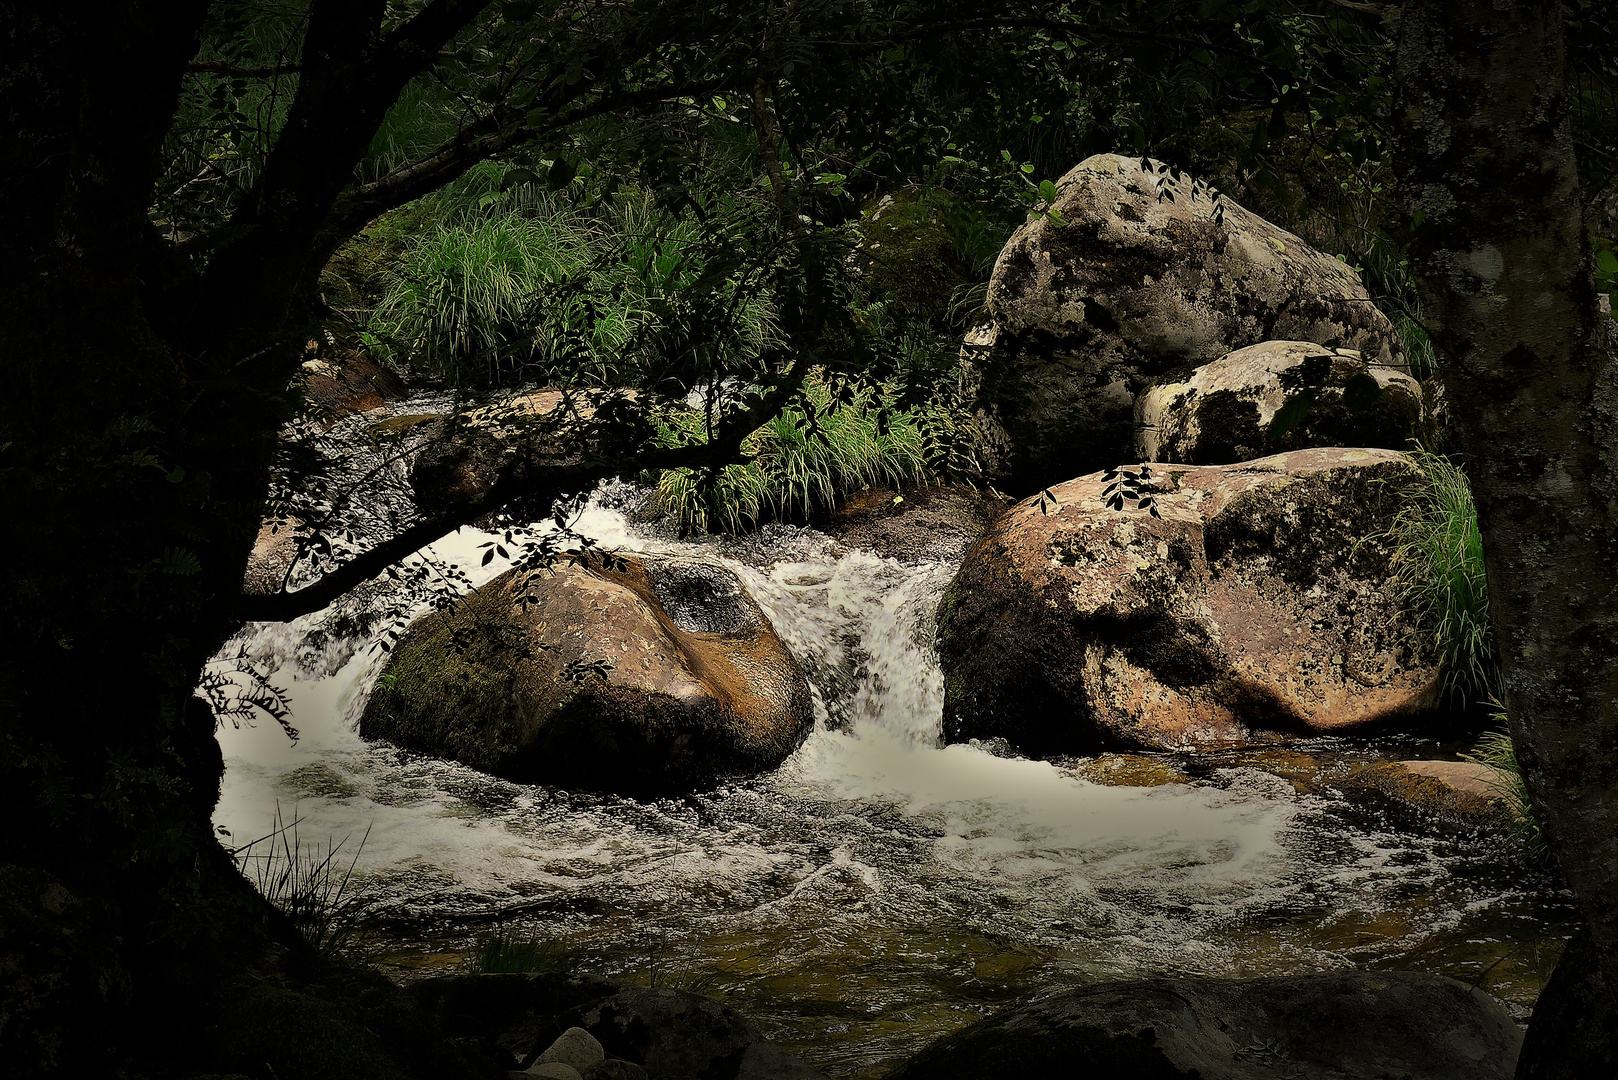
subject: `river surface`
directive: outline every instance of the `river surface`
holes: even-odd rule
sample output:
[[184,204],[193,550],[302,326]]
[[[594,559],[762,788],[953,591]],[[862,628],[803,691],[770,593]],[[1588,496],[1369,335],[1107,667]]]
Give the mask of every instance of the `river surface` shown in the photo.
[[[649,802],[497,780],[468,768],[362,742],[353,729],[384,658],[368,638],[337,633],[344,605],[290,624],[249,626],[237,641],[290,695],[295,743],[272,720],[219,732],[228,767],[216,820],[227,845],[265,834],[276,814],[298,819],[301,841],[339,842],[358,855],[353,889],[375,901],[371,955],[402,977],[451,970],[492,927],[561,941],[590,970],[724,996],[792,1050],[836,1076],[875,1076],[902,1055],[1015,997],[1052,984],[1167,973],[1282,974],[1357,966],[1424,969],[1477,982],[1525,1016],[1562,946],[1566,902],[1494,841],[1437,838],[1396,830],[1329,794],[1278,776],[1273,754],[1162,761],[1164,775],[1183,769],[1190,781],[1134,787],[1092,782],[1086,761],[1029,761],[994,746],[939,746],[942,682],[932,645],[934,605],[955,568],[949,563],[906,564],[847,548],[808,528],[772,527],[744,542],[683,543],[631,519],[636,489],[619,482],[599,490],[575,527],[610,549],[714,558],[740,574],[811,677],[819,720],[807,742],[776,772],[690,797]],[[474,585],[506,569],[503,559],[479,566],[488,535],[469,527],[435,544],[430,557],[460,566]],[[1370,751],[1324,742],[1305,748],[1326,760]]]

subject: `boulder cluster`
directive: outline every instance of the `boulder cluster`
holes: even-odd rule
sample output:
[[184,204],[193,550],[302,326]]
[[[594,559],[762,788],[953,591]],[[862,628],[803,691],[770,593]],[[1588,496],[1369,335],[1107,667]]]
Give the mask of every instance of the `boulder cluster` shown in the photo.
[[1063,176],[1053,201],[1016,233],[1001,254],[989,288],[989,323],[970,333],[963,356],[995,482],[1033,496],[1012,507],[969,552],[940,604],[938,645],[945,676],[945,739],[997,738],[1029,753],[1068,754],[1110,749],[1183,750],[1242,746],[1419,721],[1439,704],[1438,657],[1398,594],[1388,525],[1402,495],[1420,476],[1403,451],[1426,423],[1424,389],[1407,368],[1398,336],[1350,268],[1190,179],[1150,162],[1100,154]]

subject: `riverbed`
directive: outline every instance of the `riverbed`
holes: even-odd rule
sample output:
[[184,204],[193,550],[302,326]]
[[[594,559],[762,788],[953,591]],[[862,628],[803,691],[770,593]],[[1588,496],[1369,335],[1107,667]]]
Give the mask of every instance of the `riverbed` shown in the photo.
[[[337,634],[347,603],[377,603],[386,586],[291,624],[249,626],[236,641],[289,695],[295,743],[271,720],[219,732],[228,767],[216,820],[227,845],[264,835],[278,810],[307,842],[342,842],[343,862],[357,855],[351,889],[373,902],[364,947],[400,979],[451,970],[493,928],[555,940],[590,970],[724,996],[795,1053],[836,1076],[872,1076],[926,1042],[1014,997],[1054,984],[1153,974],[1282,975],[1350,966],[1422,969],[1476,982],[1525,1017],[1566,937],[1567,900],[1498,838],[1456,838],[1403,831],[1288,773],[1263,752],[1161,762],[1156,785],[1113,784],[1082,760],[1030,761],[999,745],[939,745],[942,681],[932,646],[934,606],[956,567],[950,561],[904,562],[847,547],[808,527],[771,526],[744,541],[683,541],[639,514],[642,492],[616,481],[597,492],[573,527],[607,549],[718,560],[740,575],[810,676],[818,723],[802,747],[775,772],[684,798],[647,801],[511,782],[360,739],[353,729],[386,656],[369,637]],[[489,535],[467,527],[415,557],[461,567],[473,586],[508,568],[503,559],[480,564]],[[1420,747],[1320,741],[1296,747],[1319,762],[1359,758]]]

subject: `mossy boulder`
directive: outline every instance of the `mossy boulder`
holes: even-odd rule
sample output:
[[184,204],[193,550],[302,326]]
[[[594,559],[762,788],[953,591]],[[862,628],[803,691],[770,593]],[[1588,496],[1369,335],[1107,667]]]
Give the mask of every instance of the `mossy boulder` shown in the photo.
[[1389,450],[1316,448],[1229,466],[1144,467],[1080,477],[1011,508],[970,552],[940,603],[938,645],[945,683],[944,732],[947,741],[1001,737],[1030,754],[1090,753],[1102,749],[1192,750],[1280,743],[1297,734],[1367,730],[1392,721],[1419,722],[1438,705],[1438,661],[1427,636],[1411,621],[1390,573],[1391,541],[1384,534],[1401,486],[1417,479],[1406,456]]
[[1422,430],[1423,389],[1405,370],[1367,362],[1353,350],[1331,349],[1308,342],[1274,341],[1242,348],[1191,372],[1185,379],[1151,386],[1136,401],[1137,454],[1144,461],[1215,465],[1251,460],[1290,450],[1322,446],[1405,448]]
[[937,1041],[887,1076],[889,1080],[1022,1080],[1032,1077],[1094,1077],[1109,1080],[1278,1080],[1388,1080],[1395,1077],[1428,1080],[1510,1080],[1524,1038],[1504,1006],[1484,992],[1453,979],[1417,972],[1346,971],[1296,977],[1239,980],[1187,978],[1111,982],[1054,992],[1004,1010]]
[[775,767],[802,741],[814,723],[809,690],[802,672],[738,577],[722,567],[690,560],[566,559],[551,570],[507,572],[452,606],[419,619],[400,640],[360,720],[360,734],[465,763],[512,780],[635,793],[685,790]]
[[1512,826],[1512,814],[1500,791],[1497,775],[1488,767],[1471,761],[1434,761],[1412,760],[1371,762],[1352,769],[1333,782],[1350,800],[1388,814],[1402,826],[1443,833],[1471,833],[1487,830],[1505,831]]
[[986,440],[999,456],[987,466],[1004,483],[1022,492],[1131,458],[1134,398],[1152,382],[1263,341],[1291,340],[1356,350],[1370,363],[1402,365],[1402,346],[1391,322],[1374,306],[1354,270],[1225,198],[1216,203],[1187,176],[1173,181],[1142,170],[1140,159],[1106,154],[1089,158],[1060,179],[1051,209],[1061,216],[1033,216],[1012,237],[998,258],[988,290],[989,323],[970,334],[962,355]]

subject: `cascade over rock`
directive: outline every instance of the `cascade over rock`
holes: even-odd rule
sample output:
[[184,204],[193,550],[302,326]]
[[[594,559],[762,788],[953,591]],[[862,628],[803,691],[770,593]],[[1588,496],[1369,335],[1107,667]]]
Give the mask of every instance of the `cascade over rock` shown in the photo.
[[1134,399],[1152,381],[1268,340],[1293,340],[1356,350],[1369,362],[1398,366],[1405,358],[1391,322],[1377,310],[1354,270],[1223,197],[1220,207],[1188,178],[1169,180],[1144,172],[1139,159],[1104,154],[1089,158],[1060,179],[1051,209],[1061,217],[1033,216],[1012,237],[998,259],[988,290],[989,322],[968,335],[964,351],[967,389],[974,393],[990,455],[988,471],[1023,491],[1129,458]]
[[1190,749],[1282,740],[1290,733],[1339,732],[1422,715],[1436,704],[1439,672],[1430,642],[1406,617],[1390,572],[1391,541],[1381,536],[1400,486],[1417,475],[1404,454],[1378,449],[1315,448],[1228,466],[1145,467],[1078,478],[1013,507],[970,552],[939,606],[939,651],[945,679],[944,732],[948,741],[1001,736],[1029,754],[1085,752],[1101,747]]
[[636,792],[682,790],[775,767],[802,741],[814,723],[808,682],[760,608],[728,569],[691,560],[568,559],[551,570],[508,572],[469,594],[453,607],[421,617],[401,639],[360,720],[360,734],[456,760],[509,779],[577,788]]
[[1309,342],[1273,341],[1242,348],[1195,370],[1183,381],[1158,384],[1147,389],[1136,402],[1137,451],[1142,461],[1209,465],[1227,464],[1313,446],[1340,446],[1404,448],[1422,429],[1423,387],[1404,370],[1366,362],[1352,350],[1326,348]]
[[1111,982],[1053,993],[1013,1006],[937,1041],[888,1076],[888,1080],[1015,1080],[1047,1076],[1104,1077],[1110,1080],[1269,1080],[1285,1076],[1305,1080],[1509,1080],[1524,1038],[1504,1006],[1485,992],[1453,979],[1418,972],[1347,971],[1311,976],[1238,980],[1187,978]]

